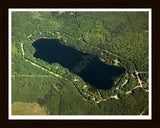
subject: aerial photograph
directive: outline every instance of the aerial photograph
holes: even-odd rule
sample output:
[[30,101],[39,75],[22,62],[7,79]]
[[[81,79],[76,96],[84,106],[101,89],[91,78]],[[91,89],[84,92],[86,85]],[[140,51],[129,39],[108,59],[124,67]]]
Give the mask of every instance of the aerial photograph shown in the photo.
[[11,24],[10,28],[11,34],[11,40],[10,44],[11,48],[11,62],[10,66],[11,72],[11,82],[10,88],[11,92],[10,107],[11,115],[33,115],[44,116],[67,115],[80,115],[87,116],[100,115],[104,116],[121,115],[129,115],[142,116],[149,115],[149,95],[150,91],[149,68],[149,11],[121,11],[87,10],[56,10],[46,10],[48,11],[43,10],[32,10],[26,11],[11,10]]

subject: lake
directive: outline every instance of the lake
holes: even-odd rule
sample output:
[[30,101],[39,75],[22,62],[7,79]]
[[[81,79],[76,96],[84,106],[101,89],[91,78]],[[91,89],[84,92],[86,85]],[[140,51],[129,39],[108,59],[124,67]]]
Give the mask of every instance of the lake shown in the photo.
[[119,77],[120,77],[123,72],[123,71],[120,67],[112,66],[114,65],[109,65],[103,62],[98,58],[89,54],[81,52],[75,49],[65,45],[61,44],[59,40],[57,39],[38,39],[32,44],[36,51],[33,56],[42,60],[49,63],[50,64],[54,63],[58,63],[64,67],[69,69],[72,72],[80,76],[85,82],[90,84],[98,89],[105,89],[103,90],[109,89],[114,85],[114,81]]

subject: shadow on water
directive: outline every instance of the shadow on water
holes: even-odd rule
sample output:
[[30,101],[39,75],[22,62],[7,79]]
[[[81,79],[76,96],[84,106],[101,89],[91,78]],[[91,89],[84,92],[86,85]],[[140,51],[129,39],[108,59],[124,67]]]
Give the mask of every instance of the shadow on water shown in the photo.
[[114,66],[106,64],[96,57],[93,56],[86,53],[81,52],[75,49],[64,45],[60,43],[60,41],[56,39],[41,39],[37,40],[32,44],[36,51],[34,54],[34,57],[41,59],[49,63],[50,64],[54,63],[58,63],[64,67],[69,69],[71,72],[75,73],[81,77],[84,81],[97,88],[98,89],[105,89],[103,90],[109,89],[112,87],[116,78],[120,77],[120,76],[123,72],[123,70],[119,67]]

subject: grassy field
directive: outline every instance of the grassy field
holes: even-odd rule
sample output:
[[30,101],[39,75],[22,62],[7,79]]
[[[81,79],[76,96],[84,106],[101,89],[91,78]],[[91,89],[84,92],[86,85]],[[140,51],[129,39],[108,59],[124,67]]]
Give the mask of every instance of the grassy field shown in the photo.
[[36,103],[28,104],[30,103],[24,103],[18,102],[14,104],[12,104],[12,115],[48,115],[47,112],[44,107],[39,107],[41,106]]

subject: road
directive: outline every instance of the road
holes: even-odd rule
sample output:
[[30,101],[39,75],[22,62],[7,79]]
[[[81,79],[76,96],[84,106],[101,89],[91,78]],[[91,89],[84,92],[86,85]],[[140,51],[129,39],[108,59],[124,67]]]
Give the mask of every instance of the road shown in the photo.
[[83,97],[82,99],[87,100],[82,96],[82,95],[79,89],[78,89],[74,83],[60,75],[57,74],[49,70],[48,69],[41,66],[31,61],[25,57],[25,55],[23,43],[21,43],[21,47],[22,53],[24,60],[37,67],[41,69],[42,70],[46,71],[51,74],[59,78],[67,81],[71,83],[76,89],[79,93],[81,97]]

